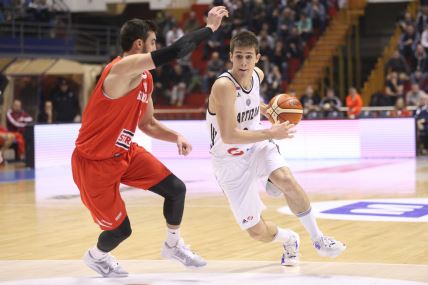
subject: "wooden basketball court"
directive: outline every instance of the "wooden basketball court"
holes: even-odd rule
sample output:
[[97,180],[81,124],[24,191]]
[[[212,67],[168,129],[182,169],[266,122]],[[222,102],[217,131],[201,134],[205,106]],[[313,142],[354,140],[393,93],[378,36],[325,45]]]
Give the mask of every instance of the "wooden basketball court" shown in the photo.
[[[363,220],[319,219],[320,228],[326,234],[345,242],[348,248],[343,255],[333,260],[319,257],[312,247],[310,239],[296,217],[278,212],[279,208],[286,206],[285,199],[268,197],[265,193],[261,194],[267,207],[263,217],[283,227],[293,229],[301,235],[301,265],[293,268],[280,266],[281,245],[277,243],[264,244],[251,240],[236,224],[225,198],[212,177],[209,162],[202,160],[182,160],[178,161],[164,161],[174,172],[186,182],[188,189],[184,219],[181,232],[186,243],[191,244],[193,249],[209,261],[205,268],[197,270],[187,269],[173,262],[160,260],[160,248],[165,236],[165,224],[162,214],[162,199],[151,193],[125,187],[122,193],[126,203],[134,234],[113,252],[130,273],[130,277],[113,282],[100,278],[92,278],[97,275],[85,266],[81,260],[84,251],[96,242],[99,230],[82,204],[73,186],[64,182],[64,189],[50,189],[48,198],[38,199],[38,181],[46,178],[35,173],[36,180],[20,176],[26,180],[15,181],[18,176],[12,166],[0,170],[0,221],[2,231],[0,238],[0,284],[119,284],[189,284],[197,282],[205,284],[230,284],[240,282],[247,284],[284,284],[288,282],[299,282],[303,284],[335,284],[343,281],[352,284],[428,284],[428,222],[383,221],[381,215],[372,221]],[[428,205],[422,198],[428,198],[428,160],[423,158],[418,159],[325,161],[290,161],[290,166],[299,182],[305,187],[316,209],[317,202],[345,200],[390,199],[422,199],[420,204]],[[62,175],[51,171],[60,184],[70,174],[65,169]]]

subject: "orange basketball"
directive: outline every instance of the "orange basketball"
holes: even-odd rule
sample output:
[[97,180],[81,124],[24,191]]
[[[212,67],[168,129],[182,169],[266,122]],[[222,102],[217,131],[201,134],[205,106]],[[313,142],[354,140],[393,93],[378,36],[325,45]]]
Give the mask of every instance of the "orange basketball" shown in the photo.
[[267,111],[269,116],[267,117],[271,123],[275,123],[278,121],[281,123],[288,121],[294,124],[298,124],[302,117],[303,113],[303,109],[300,101],[296,97],[285,94],[279,94],[271,99],[268,105],[269,107]]

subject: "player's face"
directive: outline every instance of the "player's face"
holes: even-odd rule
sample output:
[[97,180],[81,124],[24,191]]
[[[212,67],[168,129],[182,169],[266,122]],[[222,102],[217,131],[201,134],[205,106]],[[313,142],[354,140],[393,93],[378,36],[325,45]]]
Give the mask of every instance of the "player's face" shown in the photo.
[[235,47],[234,51],[230,55],[230,59],[233,65],[232,70],[235,74],[237,74],[242,77],[251,76],[253,71],[256,64],[259,60],[261,54],[256,54],[255,47]]
[[148,34],[148,36],[145,42],[144,43],[144,47],[143,52],[145,53],[149,53],[156,50],[156,35],[153,31],[149,31]]

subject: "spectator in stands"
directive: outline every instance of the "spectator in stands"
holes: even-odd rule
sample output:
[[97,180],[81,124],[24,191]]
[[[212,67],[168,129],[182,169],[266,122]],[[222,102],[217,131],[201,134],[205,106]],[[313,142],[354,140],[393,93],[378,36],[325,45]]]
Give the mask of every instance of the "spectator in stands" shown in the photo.
[[306,88],[306,92],[300,99],[301,103],[304,109],[303,115],[307,118],[317,118],[318,116],[318,112],[320,109],[319,107],[320,99],[319,95],[315,93],[311,85]]
[[323,113],[323,117],[328,118],[338,118],[342,117],[339,109],[342,105],[342,103],[340,99],[336,96],[333,89],[328,89],[325,97],[321,99],[320,105],[320,109],[321,109]]
[[421,42],[421,44],[424,48],[426,53],[428,53],[428,25],[426,26],[425,26],[424,30],[421,34],[420,44]]
[[15,139],[15,135],[11,132],[8,131],[4,128],[0,126],[0,167],[2,167],[4,166],[6,162],[3,156],[4,151],[10,148],[13,143],[14,143]]
[[419,35],[415,32],[415,28],[411,25],[408,25],[406,29],[405,33],[400,37],[399,46],[401,54],[402,54],[407,61],[411,63],[412,66],[416,65],[415,64],[415,54],[416,46],[419,41]]
[[[0,166],[5,163],[2,154],[5,150],[11,147],[15,142],[16,144],[18,157],[15,159],[24,160],[25,156],[25,141],[23,135],[19,132],[15,131],[13,132],[9,131],[0,125]],[[2,163],[1,161],[2,159],[3,161]]]
[[391,104],[389,96],[386,95],[385,92],[380,91],[373,94],[372,94],[369,105],[374,107],[381,106],[391,106]]
[[301,12],[299,21],[297,21],[296,25],[298,32],[299,35],[303,40],[305,42],[310,38],[313,32],[312,21],[313,20],[304,13],[302,13]]
[[268,45],[269,48],[272,49],[274,48],[275,42],[274,38],[270,35],[268,33],[268,26],[264,26],[257,37],[259,42],[262,43],[262,42]]
[[407,106],[403,97],[398,97],[394,107],[394,110],[391,111],[390,116],[391,117],[410,117],[412,116],[412,112],[411,111],[407,109]]
[[422,96],[422,102],[421,106],[417,109],[416,114],[416,121],[417,125],[418,139],[422,154],[427,154],[428,152],[428,96],[424,96],[423,98]]
[[54,111],[56,115],[56,119],[55,122],[70,123],[79,121],[80,117],[80,107],[78,99],[74,91],[70,89],[69,84],[66,79],[60,79],[59,85],[56,91],[53,95],[51,99],[53,106]]
[[412,66],[412,70],[419,70],[423,73],[424,73],[428,72],[428,59],[427,54],[425,51],[425,50],[421,44],[417,44],[416,49],[414,55],[414,65]]
[[284,78],[285,75],[287,70],[287,60],[285,60],[292,56],[288,55],[286,49],[285,51],[284,45],[282,41],[276,41],[275,43],[275,47],[272,53],[268,54],[270,63],[275,65],[279,67],[280,71]]
[[426,28],[428,23],[428,6],[426,5],[422,5],[420,10],[418,13],[416,21],[417,25],[417,30],[419,34],[422,34]]
[[200,27],[200,24],[196,16],[196,14],[194,11],[190,11],[190,12],[184,23],[183,28],[185,33],[187,33],[196,30]]
[[349,93],[347,97],[346,98],[346,103],[347,109],[348,107],[347,114],[349,119],[354,119],[358,118],[361,112],[363,104],[362,97],[358,94],[356,89],[354,87],[350,87],[352,88],[349,88]]
[[398,97],[403,96],[404,94],[404,82],[398,78],[398,76],[397,72],[391,72],[387,77],[385,92],[387,96],[389,96],[391,104],[389,105],[394,105]]
[[326,19],[327,15],[326,10],[324,5],[320,4],[320,0],[312,0],[312,1],[308,3],[304,10],[305,13],[312,19],[312,23],[313,29],[322,30],[320,31],[324,30],[326,23]]
[[166,46],[168,46],[180,38],[184,35],[183,30],[179,27],[177,25],[176,21],[174,20],[172,28],[166,34]]
[[172,70],[172,66],[170,64],[166,64],[164,65],[159,67],[152,71],[151,72],[153,77],[154,87],[154,91],[152,95],[153,97],[154,103],[158,104],[163,102],[168,105],[171,96],[169,88],[170,80],[170,71]]
[[31,123],[32,123],[33,119],[32,118],[29,114],[22,110],[22,104],[21,100],[17,99],[14,99],[13,102],[12,107],[8,110],[6,115],[7,123],[7,129],[12,132],[19,132],[23,134],[25,130],[25,127]]
[[[204,53],[203,57],[205,60],[209,58],[210,58],[211,53],[216,52],[218,52],[220,55],[223,54],[223,50],[225,35],[223,30],[221,29],[220,29],[214,33],[206,43],[204,46]],[[223,60],[227,57],[227,53],[224,53],[224,57]]]
[[410,77],[410,83],[413,84],[415,83],[419,85],[420,89],[426,92],[428,87],[427,84],[428,78],[426,73],[423,73],[419,70],[417,70],[411,74]]
[[386,72],[387,74],[391,72],[396,72],[398,73],[400,78],[407,78],[407,74],[409,73],[409,68],[405,60],[400,54],[399,50],[395,50],[392,57],[386,64]]
[[287,39],[290,34],[291,30],[292,27],[295,26],[295,14],[293,10],[292,10],[288,7],[286,7],[283,11],[281,16],[278,20],[277,34],[279,39],[283,40]]
[[207,66],[207,70],[205,75],[203,79],[203,91],[208,94],[210,93],[210,88],[216,79],[218,75],[220,75],[224,70],[225,65],[224,61],[220,58],[220,54],[217,52],[213,52]]
[[53,106],[52,102],[48,100],[49,101],[45,101],[43,110],[38,114],[37,122],[42,123],[53,123],[56,119],[56,117],[53,110]]
[[[400,28],[402,33],[404,33],[406,30],[407,26],[416,26],[416,24],[412,17],[410,12],[405,12],[404,16],[403,17],[399,22],[398,25]],[[416,33],[417,31],[419,35],[419,33],[417,30]]]
[[406,95],[406,104],[409,106],[419,106],[421,102],[422,97],[426,96],[426,93],[420,89],[419,85],[417,83],[413,83],[411,86],[411,90],[408,91]]
[[188,84],[190,74],[185,74],[183,71],[182,67],[178,64],[176,64],[172,70],[170,79],[173,83],[171,91],[171,98],[170,103],[171,105],[175,105],[179,107],[182,106],[184,101]]
[[272,70],[265,75],[265,79],[263,83],[266,83],[266,87],[267,87],[265,91],[267,93],[263,93],[267,100],[265,101],[269,102],[275,95],[282,93],[282,76],[279,67],[276,65],[272,65]]
[[294,58],[298,59],[302,61],[303,59],[303,49],[304,45],[302,39],[299,34],[297,27],[292,27],[290,36],[287,38],[286,43],[286,48],[287,58]]

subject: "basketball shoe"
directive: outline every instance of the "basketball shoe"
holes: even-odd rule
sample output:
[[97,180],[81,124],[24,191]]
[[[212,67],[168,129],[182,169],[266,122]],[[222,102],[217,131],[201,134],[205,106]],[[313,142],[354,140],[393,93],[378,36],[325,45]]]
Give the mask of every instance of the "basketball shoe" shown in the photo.
[[294,235],[290,237],[288,241],[283,243],[284,252],[282,256],[281,263],[284,266],[294,266],[298,264],[299,260],[299,255],[300,239],[298,234],[294,232]]
[[127,277],[128,273],[119,265],[115,257],[107,253],[103,258],[97,259],[92,256],[89,249],[84,255],[84,261],[86,265],[104,277]]
[[333,258],[338,256],[339,255],[346,249],[346,245],[341,242],[336,240],[331,237],[323,236],[322,236],[317,239],[313,240],[313,244],[319,255],[325,257],[331,257]]
[[177,260],[183,264],[188,267],[201,267],[206,265],[207,263],[203,258],[191,251],[189,247],[185,245],[183,239],[180,239],[175,246],[171,247],[165,242],[161,251],[162,257],[166,259]]

